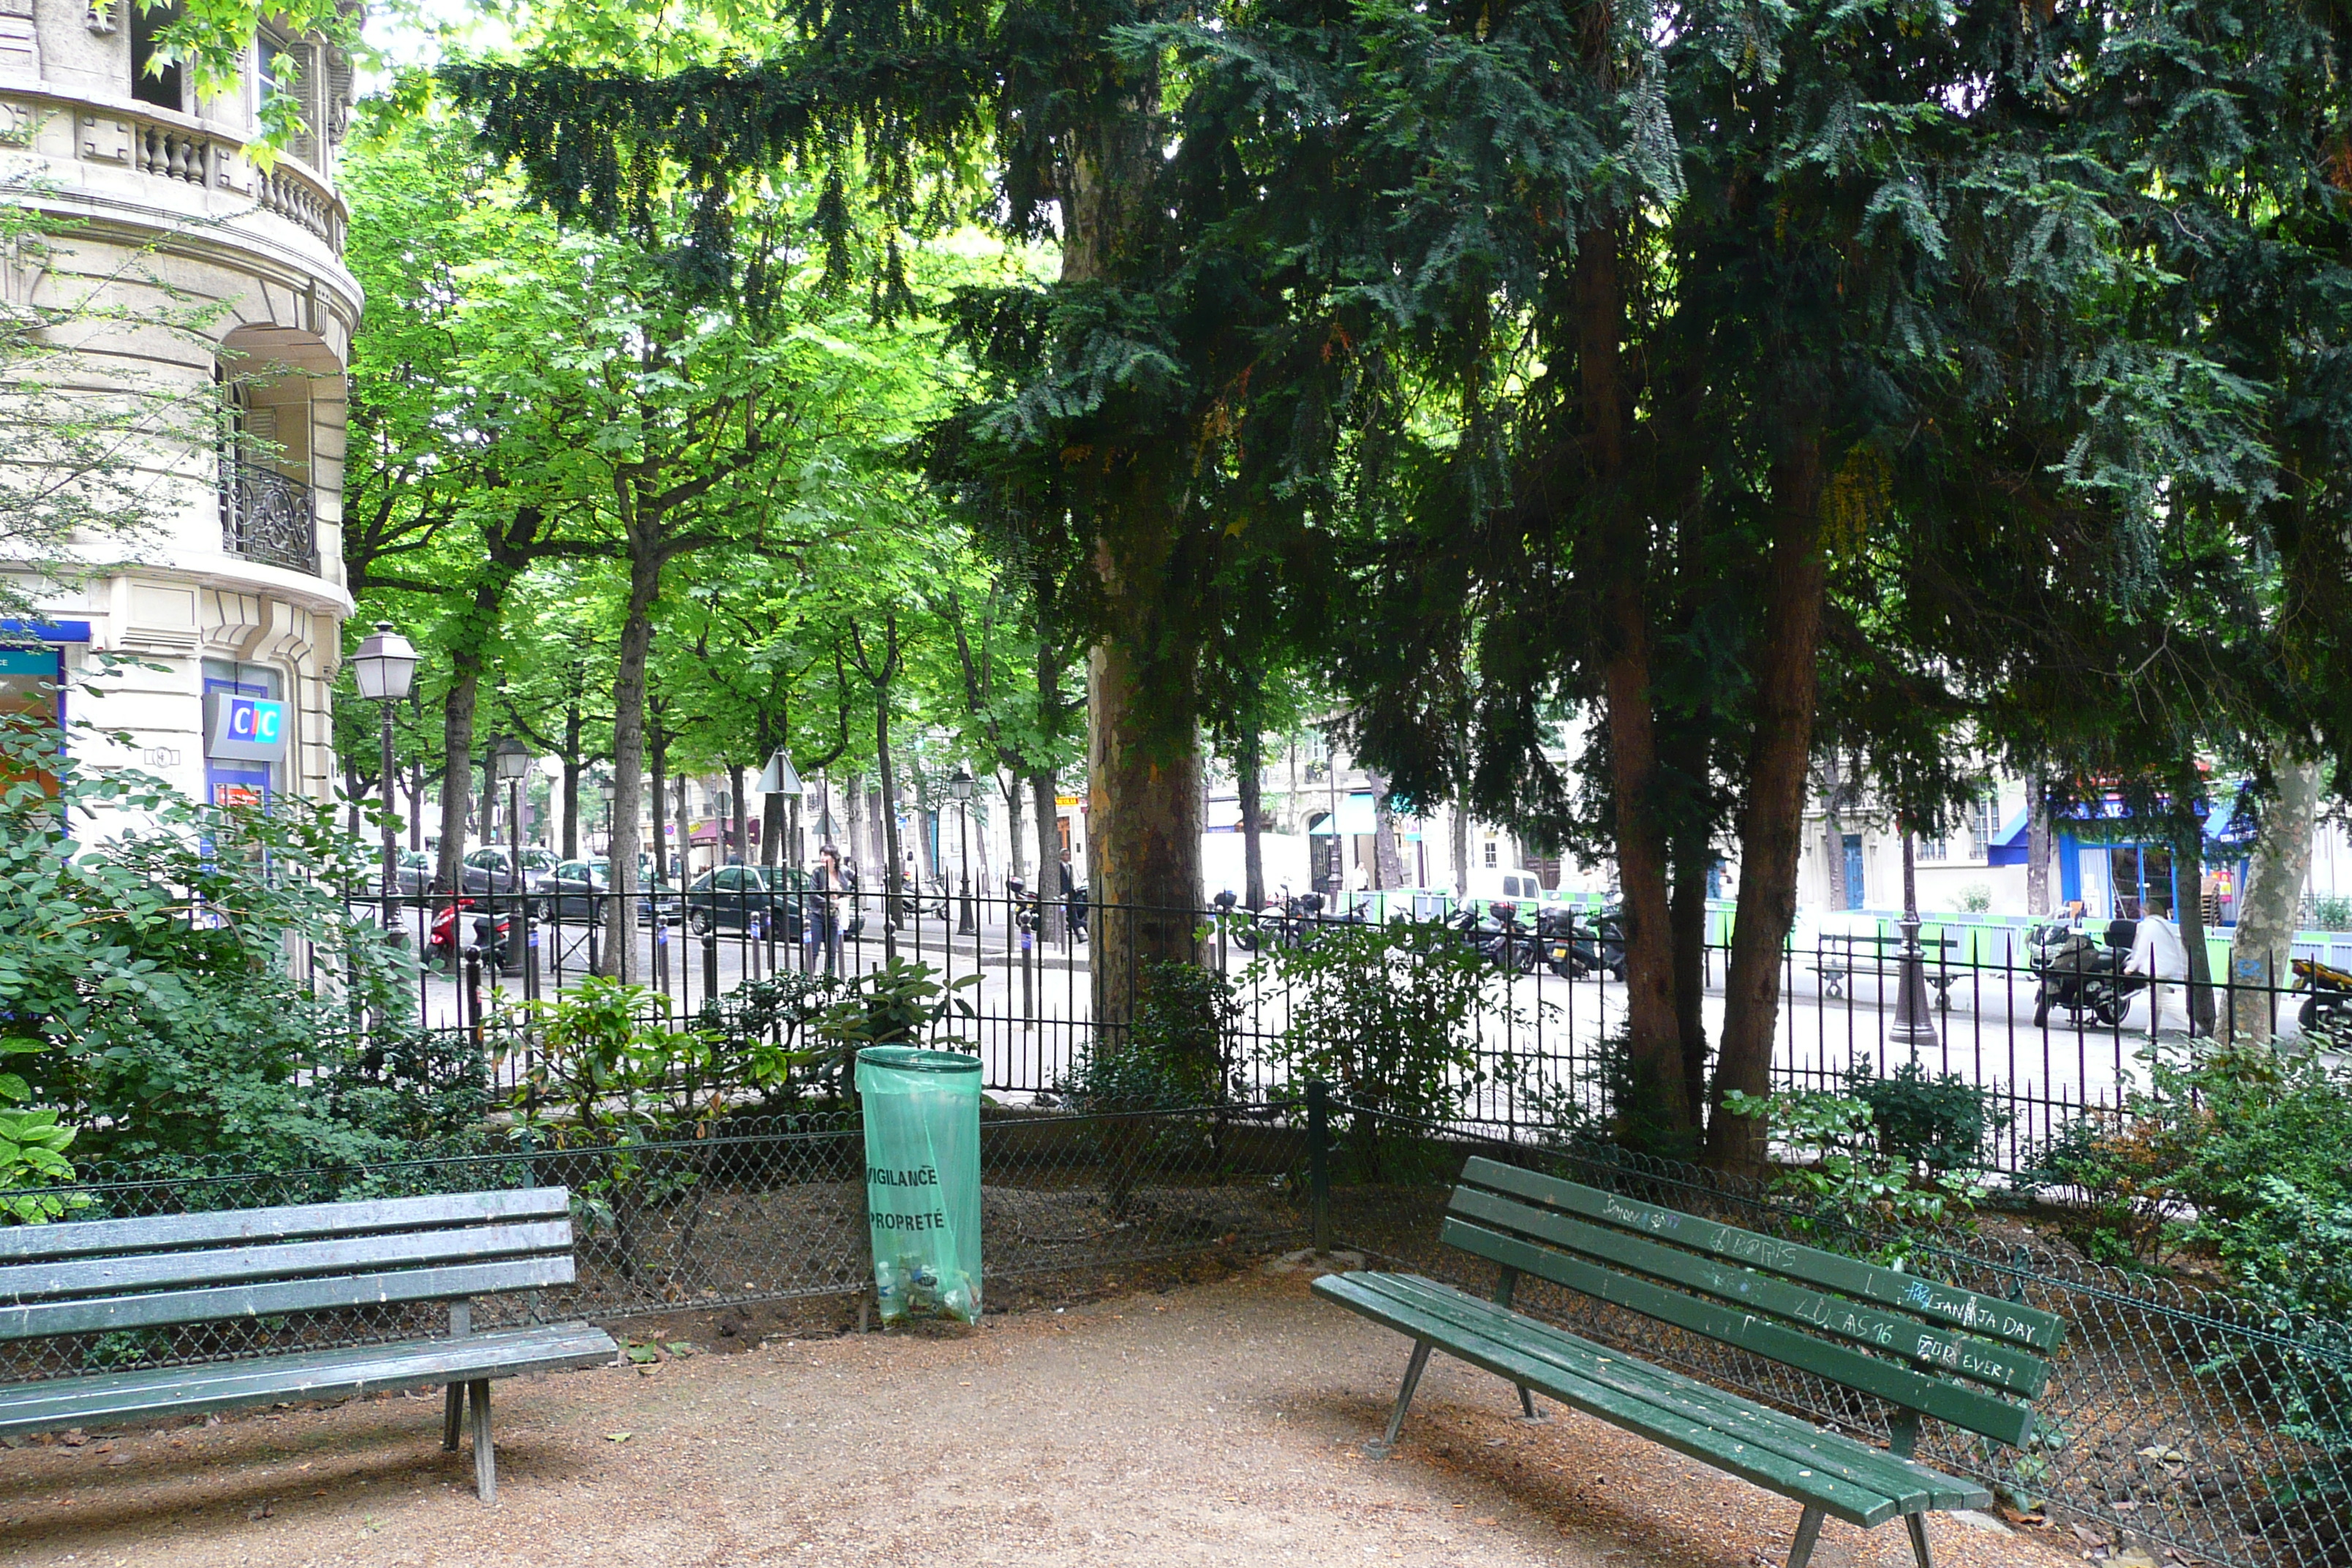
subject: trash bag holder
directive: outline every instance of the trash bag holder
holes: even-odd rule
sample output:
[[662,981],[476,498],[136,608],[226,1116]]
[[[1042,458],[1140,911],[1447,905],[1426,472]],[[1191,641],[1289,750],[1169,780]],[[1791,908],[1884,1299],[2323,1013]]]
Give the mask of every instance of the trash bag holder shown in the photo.
[[856,1060],[856,1081],[863,1110],[867,1209],[877,1306],[885,1324],[917,1317],[945,1317],[976,1324],[981,1314],[982,1272],[979,1135],[982,1066],[977,1057],[905,1045],[860,1049]]

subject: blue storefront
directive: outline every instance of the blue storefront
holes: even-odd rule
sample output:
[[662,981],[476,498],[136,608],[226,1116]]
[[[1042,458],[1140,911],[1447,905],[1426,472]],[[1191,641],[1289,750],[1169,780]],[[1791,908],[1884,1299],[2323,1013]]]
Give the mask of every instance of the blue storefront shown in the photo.
[[[2053,856],[2058,874],[2057,898],[2063,906],[2081,902],[2087,916],[2095,919],[2137,919],[2147,910],[2151,891],[2174,912],[2179,910],[2183,896],[2195,897],[2205,889],[2181,888],[2168,826],[2137,818],[2124,801],[2109,797],[2061,810],[2053,818]],[[2215,915],[2221,923],[2233,923],[2236,895],[2243,889],[2253,826],[2233,809],[2217,829],[2209,808],[2200,805],[2197,814],[2204,821],[2203,869],[2209,879],[2218,878],[2228,891],[2217,893]],[[2005,826],[1987,853],[1990,866],[2023,866],[2027,860],[2027,814],[2021,810]]]

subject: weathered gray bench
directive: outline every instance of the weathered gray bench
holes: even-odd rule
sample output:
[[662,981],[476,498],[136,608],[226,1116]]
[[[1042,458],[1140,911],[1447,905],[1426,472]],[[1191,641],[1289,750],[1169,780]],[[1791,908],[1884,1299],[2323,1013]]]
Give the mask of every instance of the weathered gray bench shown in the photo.
[[0,1387],[0,1434],[54,1430],[289,1401],[342,1398],[376,1391],[446,1384],[444,1448],[456,1452],[468,1390],[478,1494],[495,1500],[495,1460],[488,1423],[491,1379],[614,1362],[619,1348],[605,1331],[582,1321],[471,1332],[471,1299],[569,1283],[575,1278],[568,1190],[556,1187],[0,1228],[0,1341],[174,1328],[381,1304],[449,1301],[448,1338],[357,1345],[52,1378]]
[[[1991,1496],[1981,1485],[1941,1473],[1911,1458],[1925,1415],[2013,1445],[2033,1429],[2029,1400],[2042,1390],[2064,1323],[2048,1312],[1480,1158],[1470,1159],[1453,1194],[1442,1239],[1501,1266],[1492,1301],[1414,1275],[1356,1272],[1317,1279],[1316,1292],[1416,1341],[1381,1452],[1391,1448],[1431,1352],[1437,1348],[1516,1384],[1530,1417],[1537,1392],[1801,1502],[1803,1508],[1789,1565],[1804,1568],[1826,1514],[1867,1528],[1903,1517],[1920,1568],[1933,1568],[1923,1517],[1928,1510],[1986,1507]],[[1890,1453],[1512,1310],[1513,1289],[1522,1274],[1538,1278],[1874,1396],[1894,1406]]]

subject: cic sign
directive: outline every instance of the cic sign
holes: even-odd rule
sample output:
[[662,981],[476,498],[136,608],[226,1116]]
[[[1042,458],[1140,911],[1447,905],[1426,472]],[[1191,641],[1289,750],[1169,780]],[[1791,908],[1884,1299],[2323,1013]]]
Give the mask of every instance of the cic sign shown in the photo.
[[286,756],[289,727],[289,706],[285,701],[216,692],[207,695],[207,758],[219,761],[278,762]]

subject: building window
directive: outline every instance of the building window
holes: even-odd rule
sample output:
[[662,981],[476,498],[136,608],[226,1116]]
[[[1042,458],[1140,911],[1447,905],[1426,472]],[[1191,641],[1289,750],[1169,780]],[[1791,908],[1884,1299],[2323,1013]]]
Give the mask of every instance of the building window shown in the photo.
[[1497,845],[1490,839],[1484,842],[1484,865],[1487,868],[1496,868],[1498,863]]
[[36,778],[46,795],[56,795],[58,782],[35,759],[54,754],[62,745],[64,677],[62,657],[54,646],[32,648],[0,647],[0,723],[12,731],[11,756],[0,757],[0,791],[29,776]]
[[1948,844],[1945,838],[1939,836],[1932,837],[1922,837],[1916,841],[1916,858],[1922,862],[1941,862],[1948,858]]
[[1983,860],[1988,858],[1997,826],[1995,815],[1998,809],[1998,801],[1989,796],[1972,803],[1969,817],[1969,859]]
[[131,95],[133,100],[177,111],[184,110],[182,66],[176,61],[158,62],[158,35],[166,26],[179,19],[180,10],[177,4],[143,11],[136,0],[124,0],[131,11]]

